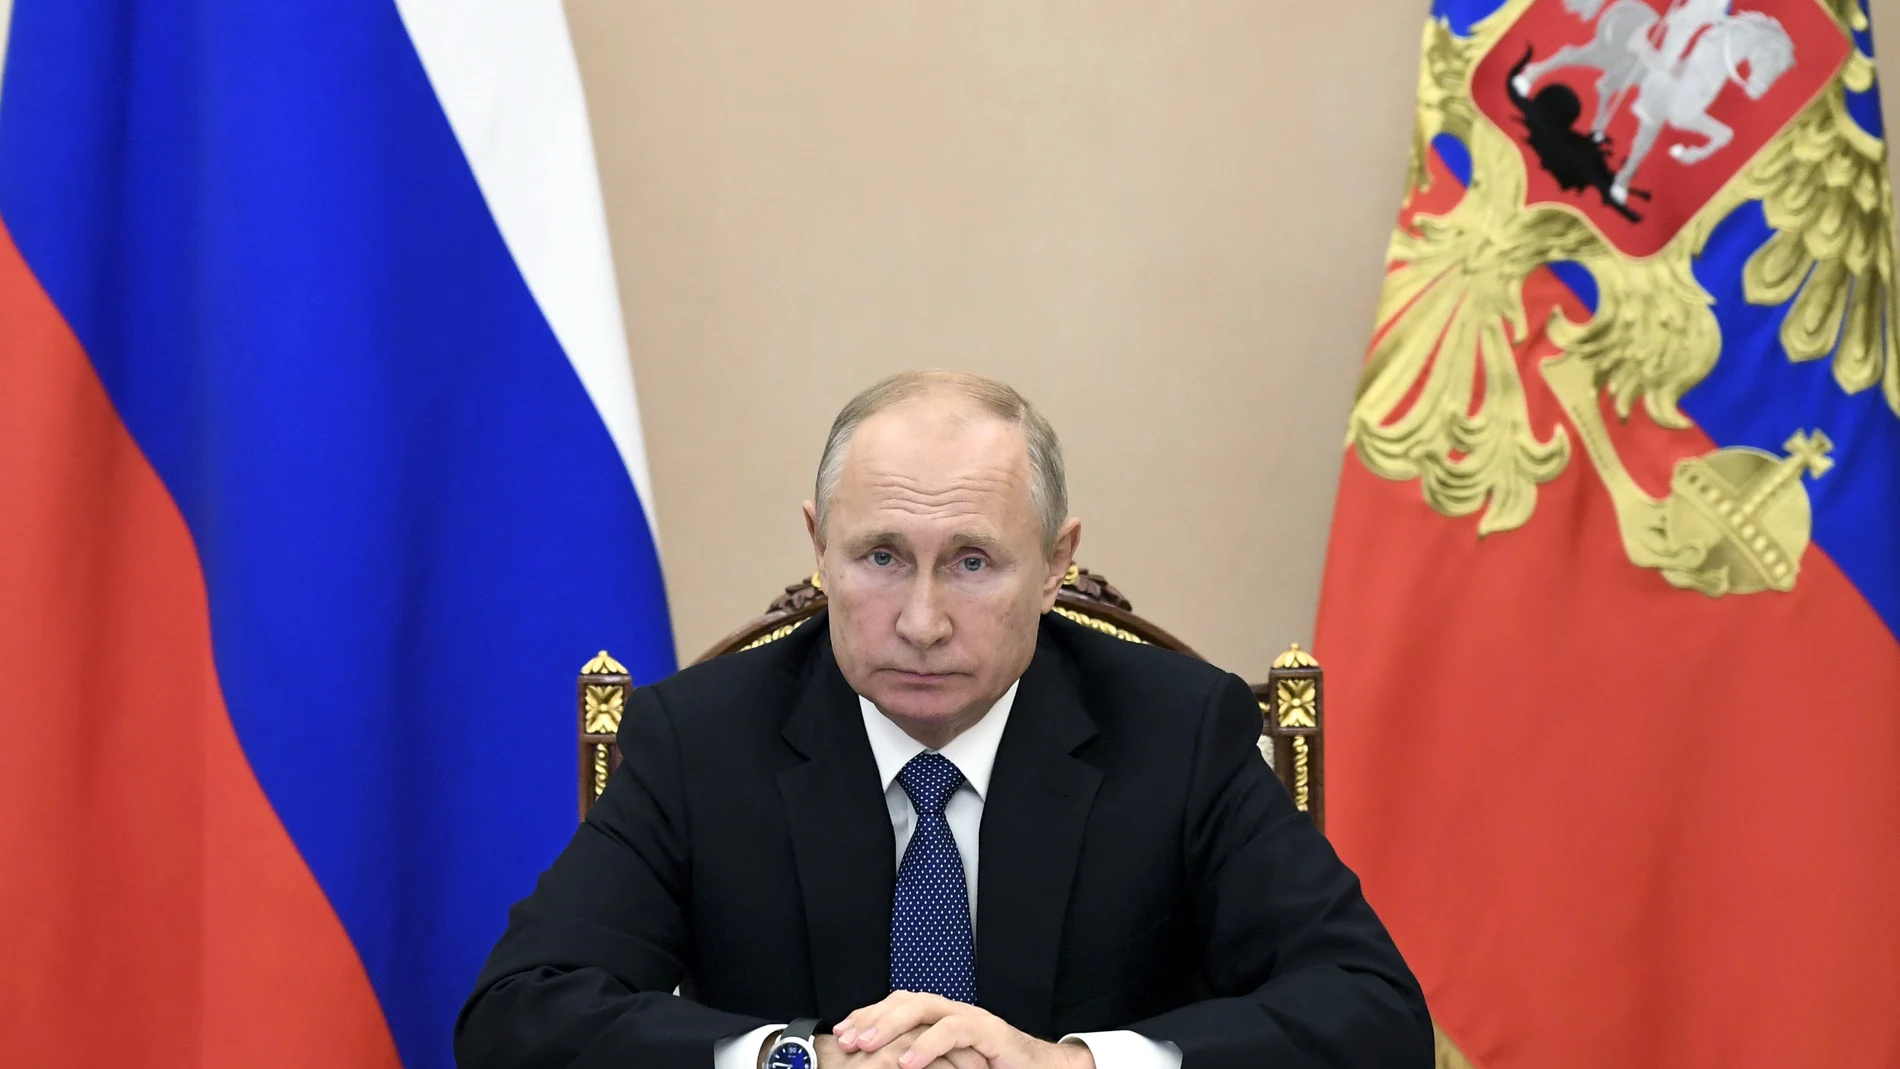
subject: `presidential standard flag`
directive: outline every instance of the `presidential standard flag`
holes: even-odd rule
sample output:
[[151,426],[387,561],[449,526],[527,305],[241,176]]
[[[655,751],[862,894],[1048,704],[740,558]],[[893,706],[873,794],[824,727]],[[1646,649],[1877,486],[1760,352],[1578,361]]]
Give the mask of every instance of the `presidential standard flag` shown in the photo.
[[641,440],[581,87],[557,0],[13,0],[0,83],[0,923],[0,1066],[448,1069],[453,1019],[507,913],[571,834],[577,818],[573,673],[604,645],[646,681],[674,668]]
[[1493,1069],[1900,1066],[1900,360],[1896,356],[1894,215],[1866,9],[1852,0],[1439,0],[1425,31],[1412,183],[1392,246],[1377,326],[1352,413],[1317,635],[1331,693],[1329,830],[1420,976],[1441,1033],[1442,1064]]

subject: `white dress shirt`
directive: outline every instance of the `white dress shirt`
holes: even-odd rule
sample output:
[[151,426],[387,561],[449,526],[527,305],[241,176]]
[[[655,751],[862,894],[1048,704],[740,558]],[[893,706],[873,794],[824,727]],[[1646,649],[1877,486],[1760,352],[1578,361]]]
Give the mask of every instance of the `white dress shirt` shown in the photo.
[[[1019,685],[1013,683],[987,714],[937,752],[957,766],[965,779],[946,804],[945,818],[957,846],[964,871],[973,933],[977,924],[979,839],[983,809],[997,752]],[[897,778],[905,764],[928,749],[881,713],[869,699],[858,698],[865,728],[882,784],[895,839],[894,867],[900,865],[917,823],[915,808]],[[1073,1034],[1062,1038],[1087,1044],[1098,1069],[1179,1069],[1183,1059],[1174,1043],[1156,1041],[1128,1030]],[[781,1022],[715,1043],[713,1069],[755,1069],[761,1046],[770,1035],[785,1026]]]

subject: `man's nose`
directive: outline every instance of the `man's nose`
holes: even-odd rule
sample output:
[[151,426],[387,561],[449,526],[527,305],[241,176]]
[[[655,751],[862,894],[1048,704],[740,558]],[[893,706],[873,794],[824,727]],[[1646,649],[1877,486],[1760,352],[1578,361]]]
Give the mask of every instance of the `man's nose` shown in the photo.
[[930,572],[914,577],[908,587],[898,616],[896,629],[900,638],[916,648],[927,649],[947,639],[952,631],[951,621],[942,604],[943,590]]

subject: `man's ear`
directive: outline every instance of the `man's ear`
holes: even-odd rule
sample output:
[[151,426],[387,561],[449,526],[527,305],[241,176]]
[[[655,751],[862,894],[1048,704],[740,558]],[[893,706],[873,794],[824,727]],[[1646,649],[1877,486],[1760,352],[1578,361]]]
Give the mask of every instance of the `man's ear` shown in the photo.
[[1043,611],[1047,612],[1053,607],[1063,580],[1073,563],[1080,540],[1080,518],[1071,517],[1060,528],[1050,555],[1043,591]]
[[815,504],[811,501],[805,501],[802,507],[805,524],[812,543],[816,570],[822,570],[824,551],[824,536],[817,523]]

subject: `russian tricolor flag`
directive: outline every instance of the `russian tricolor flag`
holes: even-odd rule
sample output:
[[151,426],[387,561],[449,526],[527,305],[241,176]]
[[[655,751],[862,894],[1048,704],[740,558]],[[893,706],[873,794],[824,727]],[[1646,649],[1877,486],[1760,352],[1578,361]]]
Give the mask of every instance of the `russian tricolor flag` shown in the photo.
[[579,78],[559,0],[12,0],[0,101],[0,1065],[28,1067],[445,1067],[454,1015],[512,903],[567,838],[575,821],[574,670],[604,645],[646,681],[674,668],[640,433]]

